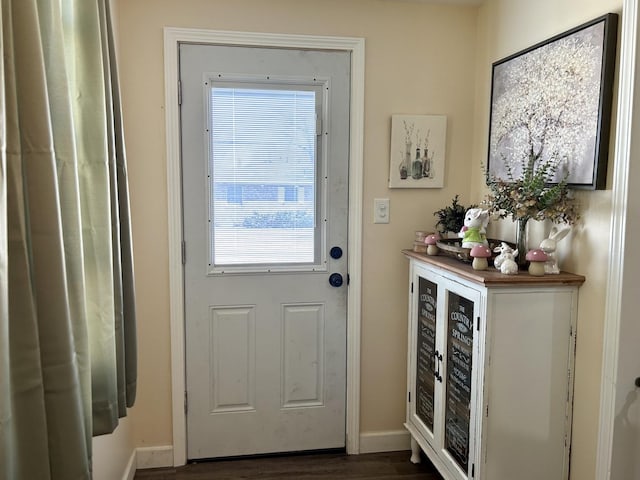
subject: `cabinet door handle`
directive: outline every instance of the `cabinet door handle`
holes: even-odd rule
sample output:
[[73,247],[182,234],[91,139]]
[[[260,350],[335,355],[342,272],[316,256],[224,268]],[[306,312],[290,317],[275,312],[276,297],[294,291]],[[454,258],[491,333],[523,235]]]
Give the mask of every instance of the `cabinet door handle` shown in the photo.
[[434,357],[436,365],[436,369],[434,373],[436,379],[442,383],[442,377],[440,374],[440,369],[441,363],[443,358],[441,354],[436,350],[434,354]]

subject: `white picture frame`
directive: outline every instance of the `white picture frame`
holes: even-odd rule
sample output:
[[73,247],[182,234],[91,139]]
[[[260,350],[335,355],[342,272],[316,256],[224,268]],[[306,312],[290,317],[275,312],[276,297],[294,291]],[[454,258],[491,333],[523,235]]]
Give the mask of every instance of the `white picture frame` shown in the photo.
[[391,124],[390,158],[389,175],[389,188],[442,188],[444,184],[446,133],[447,117],[443,115],[392,115]]

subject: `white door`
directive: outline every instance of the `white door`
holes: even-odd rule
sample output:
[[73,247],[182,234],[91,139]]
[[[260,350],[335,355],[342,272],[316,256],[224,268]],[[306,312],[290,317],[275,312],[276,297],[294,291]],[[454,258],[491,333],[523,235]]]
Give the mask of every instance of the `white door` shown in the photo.
[[342,52],[184,44],[180,45],[181,119],[185,261],[186,376],[187,390],[187,455],[190,459],[345,447],[347,243],[350,53]]

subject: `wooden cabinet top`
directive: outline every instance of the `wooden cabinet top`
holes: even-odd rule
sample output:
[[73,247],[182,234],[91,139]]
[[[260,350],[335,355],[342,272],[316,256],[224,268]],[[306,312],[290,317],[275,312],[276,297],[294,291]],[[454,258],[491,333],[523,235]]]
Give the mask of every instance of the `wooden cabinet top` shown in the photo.
[[422,253],[418,253],[411,250],[403,250],[402,253],[406,256],[456,274],[467,280],[489,287],[499,287],[540,286],[550,286],[559,285],[579,286],[583,284],[585,280],[585,276],[564,272],[557,274],[552,274],[541,276],[535,276],[529,275],[527,271],[521,271],[516,275],[506,275],[501,273],[492,267],[486,270],[474,270],[471,265],[460,261],[451,257],[440,255],[430,256]]

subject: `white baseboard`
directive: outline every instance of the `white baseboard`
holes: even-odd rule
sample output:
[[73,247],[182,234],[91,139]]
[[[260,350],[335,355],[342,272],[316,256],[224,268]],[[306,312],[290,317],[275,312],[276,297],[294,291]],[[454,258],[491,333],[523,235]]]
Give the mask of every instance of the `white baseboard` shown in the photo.
[[136,469],[143,469],[167,467],[173,466],[173,446],[167,446],[143,447],[136,449]]
[[383,452],[410,450],[410,435],[408,431],[404,430],[395,430],[391,431],[364,432],[360,434],[360,454]]
[[136,451],[135,448],[132,452],[123,474],[122,480],[134,480],[135,475],[137,467],[136,458]]
[[[360,454],[410,450],[410,435],[408,431],[404,430],[365,432],[360,435]],[[123,480],[133,480],[136,469],[144,469],[168,467],[173,466],[173,446],[167,446],[145,447],[138,448],[133,452],[128,464]]]

